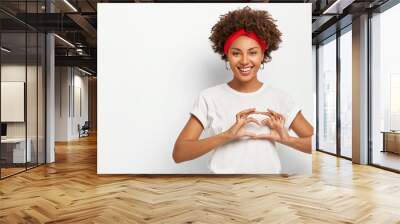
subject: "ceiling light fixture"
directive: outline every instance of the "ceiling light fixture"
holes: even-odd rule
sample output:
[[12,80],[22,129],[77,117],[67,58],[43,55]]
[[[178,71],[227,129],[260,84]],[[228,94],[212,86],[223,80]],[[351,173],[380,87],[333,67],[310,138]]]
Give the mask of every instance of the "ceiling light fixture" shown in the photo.
[[64,0],[64,1],[73,11],[78,12],[78,10],[69,2],[67,1],[69,0]]
[[10,53],[12,51],[4,47],[1,47],[1,51],[3,51],[7,53]]
[[74,45],[65,39],[60,36],[56,34],[54,34],[56,37],[68,45],[74,48],[75,48],[75,45]]
[[355,1],[356,0],[337,0],[326,9],[324,11],[322,14],[342,14],[344,9]]
[[90,75],[88,76],[92,76],[92,74],[87,71],[82,69],[78,67],[77,66],[78,70],[79,70],[84,73]]

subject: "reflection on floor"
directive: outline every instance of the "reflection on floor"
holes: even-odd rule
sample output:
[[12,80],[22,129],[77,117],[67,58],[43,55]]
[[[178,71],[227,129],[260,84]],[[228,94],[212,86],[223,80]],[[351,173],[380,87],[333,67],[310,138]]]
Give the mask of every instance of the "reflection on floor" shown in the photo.
[[400,170],[400,155],[398,154],[393,153],[389,152],[383,152],[376,150],[373,155],[373,164],[375,164],[386,167],[398,170]]
[[25,170],[25,166],[24,168],[1,168],[1,177],[3,178],[11,175]]
[[354,164],[350,161],[319,152],[313,152],[313,175],[282,175],[97,175],[97,140],[95,136],[79,139],[81,140],[56,145],[56,161],[0,181],[0,223],[150,223],[303,223],[400,223],[400,178],[399,174],[368,166]]
[[[25,171],[26,169],[25,164],[2,164],[3,167],[1,169],[1,178],[5,178],[5,177],[18,173],[22,171]],[[27,167],[27,169],[29,169],[36,166],[36,163],[29,163],[26,165]]]
[[341,155],[345,157],[352,158],[352,149],[347,147],[343,148],[341,148]]

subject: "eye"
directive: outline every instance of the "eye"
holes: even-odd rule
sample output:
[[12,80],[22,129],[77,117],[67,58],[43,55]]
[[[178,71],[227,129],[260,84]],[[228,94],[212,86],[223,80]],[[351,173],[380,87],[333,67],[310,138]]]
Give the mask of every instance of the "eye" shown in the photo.
[[256,55],[258,53],[255,51],[249,53],[252,55]]
[[232,55],[235,56],[239,55],[241,53],[237,52],[232,52]]

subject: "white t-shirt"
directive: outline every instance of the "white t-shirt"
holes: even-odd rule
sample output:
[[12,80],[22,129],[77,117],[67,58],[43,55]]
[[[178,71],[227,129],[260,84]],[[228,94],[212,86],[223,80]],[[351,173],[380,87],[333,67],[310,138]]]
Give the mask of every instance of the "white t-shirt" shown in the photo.
[[[300,109],[290,96],[279,90],[269,87],[263,84],[261,88],[254,92],[248,93],[239,92],[231,88],[228,84],[224,83],[213,87],[208,88],[202,91],[195,102],[191,112],[202,124],[205,129],[211,128],[212,134],[219,134],[229,129],[236,121],[235,115],[241,111],[250,108],[256,108],[257,111],[266,111],[267,108],[282,114],[286,117],[285,128],[289,128],[290,125]],[[217,147],[212,152],[208,167],[213,173],[224,174],[276,174],[281,172],[281,166],[279,157],[277,153],[275,143],[267,140],[243,138]],[[269,133],[270,129],[266,126],[261,127],[253,123],[249,123],[243,128],[256,134]],[[260,121],[267,117],[259,114],[253,114],[249,117],[253,117]]]

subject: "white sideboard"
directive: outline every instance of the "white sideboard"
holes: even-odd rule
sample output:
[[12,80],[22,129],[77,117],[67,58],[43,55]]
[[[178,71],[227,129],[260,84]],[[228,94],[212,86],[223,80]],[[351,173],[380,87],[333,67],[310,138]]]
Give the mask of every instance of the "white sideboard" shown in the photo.
[[[25,138],[7,138],[5,139],[1,139],[1,144],[7,147],[12,147],[12,152],[13,150],[12,157],[13,157],[12,162],[15,163],[20,163],[31,162],[32,153],[31,155],[32,142],[30,138],[27,138],[27,146],[26,155],[25,152]],[[26,161],[24,160],[27,159]]]

